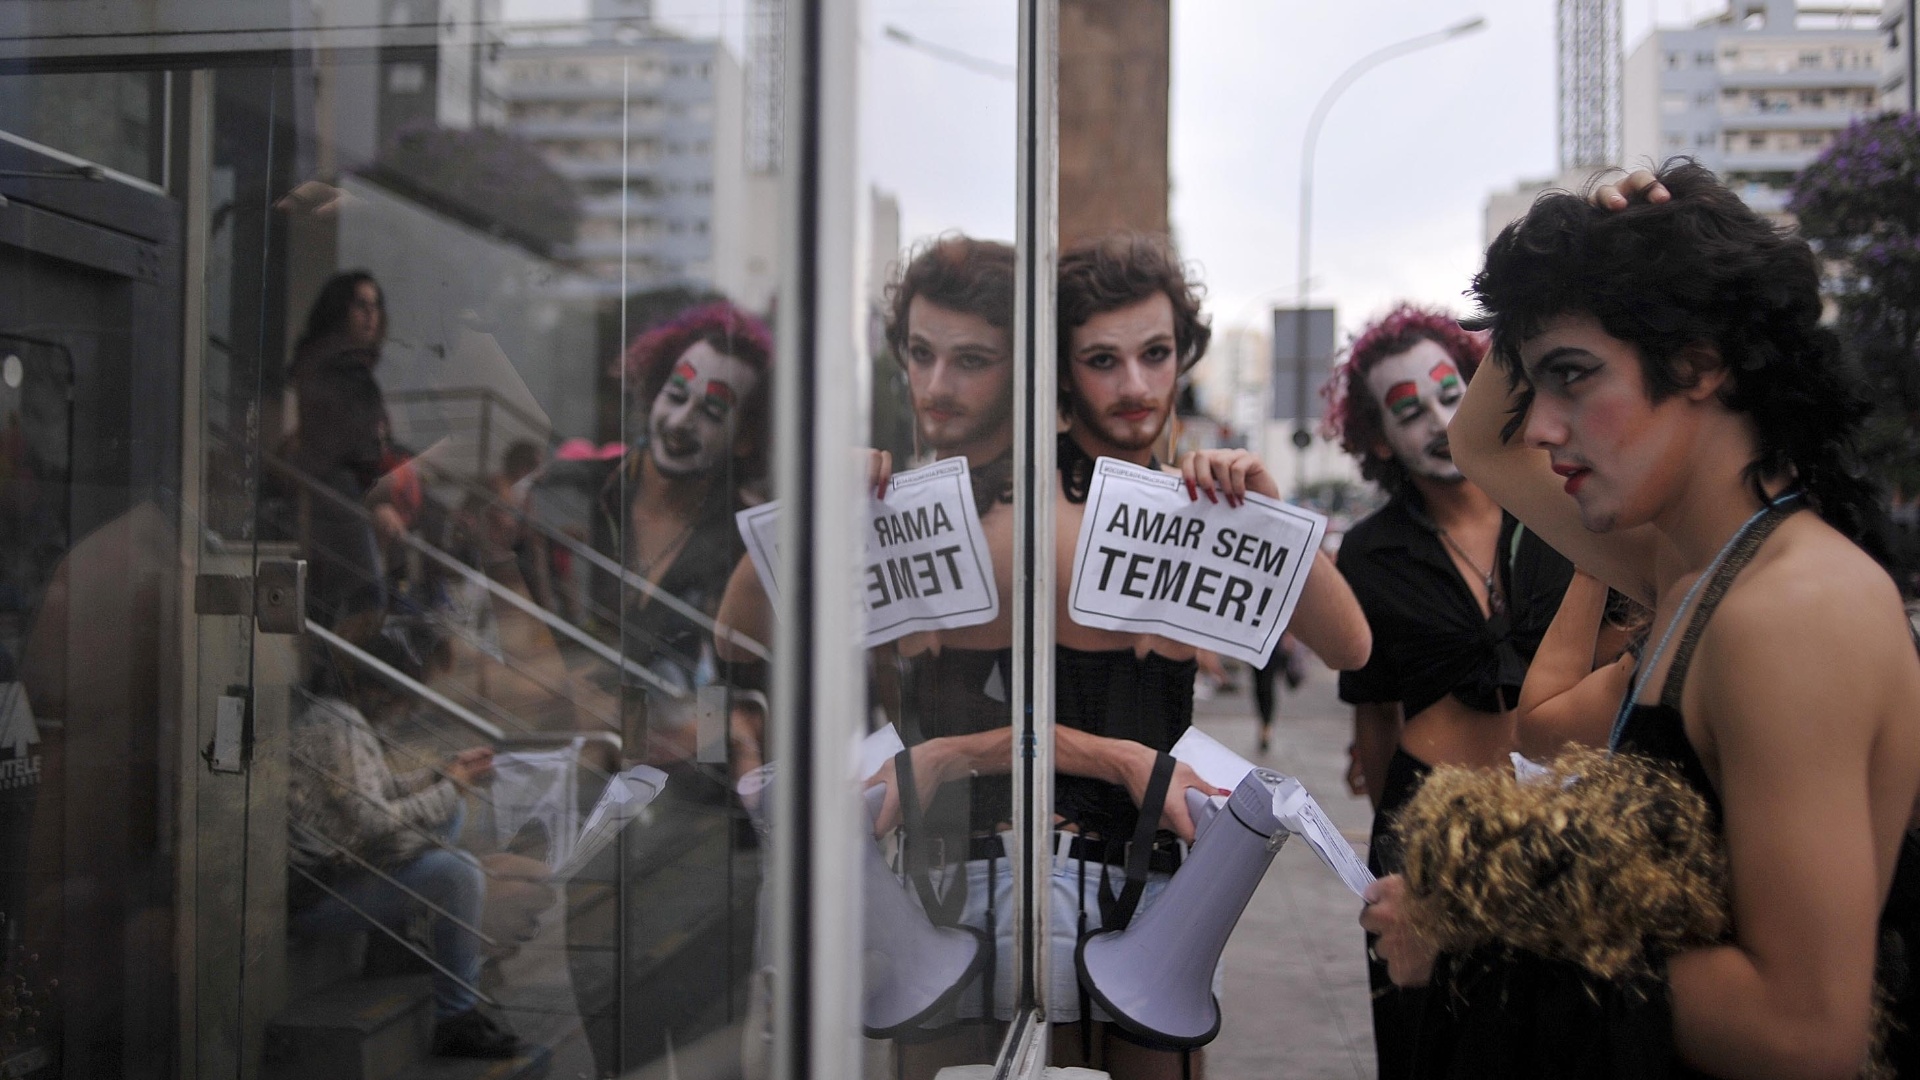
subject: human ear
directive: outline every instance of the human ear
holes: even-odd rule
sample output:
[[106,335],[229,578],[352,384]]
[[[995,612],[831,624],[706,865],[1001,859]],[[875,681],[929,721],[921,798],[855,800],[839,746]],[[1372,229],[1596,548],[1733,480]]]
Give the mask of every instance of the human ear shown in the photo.
[[1707,400],[1720,392],[1730,376],[1729,368],[1716,346],[1708,342],[1697,342],[1679,349],[1674,358],[1675,368],[1683,383],[1682,393],[1691,401],[1700,402]]

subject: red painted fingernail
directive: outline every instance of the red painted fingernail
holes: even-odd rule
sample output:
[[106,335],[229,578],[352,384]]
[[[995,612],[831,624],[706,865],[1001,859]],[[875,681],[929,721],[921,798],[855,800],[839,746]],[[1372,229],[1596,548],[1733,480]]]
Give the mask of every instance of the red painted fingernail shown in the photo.
[[1191,500],[1197,501],[1198,496],[1194,482],[1190,479],[1185,479],[1185,484]]
[[1219,501],[1212,489],[1208,489],[1206,493],[1210,501],[1216,503]]

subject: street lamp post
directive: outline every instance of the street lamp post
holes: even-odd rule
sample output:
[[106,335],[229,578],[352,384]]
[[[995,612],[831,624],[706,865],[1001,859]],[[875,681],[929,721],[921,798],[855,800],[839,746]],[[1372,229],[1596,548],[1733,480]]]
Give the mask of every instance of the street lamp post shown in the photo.
[[1486,25],[1485,17],[1475,16],[1457,24],[1384,47],[1358,60],[1341,74],[1321,97],[1307,126],[1302,157],[1298,242],[1298,295],[1296,326],[1296,370],[1295,393],[1296,425],[1293,441],[1296,448],[1295,469],[1295,490],[1305,485],[1306,448],[1311,442],[1306,413],[1308,328],[1307,311],[1310,297],[1311,218],[1313,167],[1317,138],[1334,101],[1365,72],[1392,59],[1483,29]]

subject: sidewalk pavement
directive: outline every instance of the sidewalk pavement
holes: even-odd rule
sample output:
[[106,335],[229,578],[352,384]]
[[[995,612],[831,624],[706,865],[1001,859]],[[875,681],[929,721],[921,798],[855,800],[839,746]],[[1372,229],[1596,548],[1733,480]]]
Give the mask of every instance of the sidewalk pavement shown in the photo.
[[[1242,917],[1226,950],[1222,1033],[1207,1049],[1208,1080],[1372,1080],[1375,1072],[1363,935],[1356,922],[1360,903],[1302,840],[1294,839],[1283,848]],[[1257,750],[1257,722],[1245,671],[1240,672],[1238,692],[1195,701],[1195,724],[1248,760],[1298,777],[1364,858],[1371,815],[1366,799],[1348,796],[1344,782],[1351,731],[1351,708],[1337,701],[1335,674],[1310,660],[1308,677],[1298,691],[1288,692],[1282,682],[1270,750],[1264,755]]]

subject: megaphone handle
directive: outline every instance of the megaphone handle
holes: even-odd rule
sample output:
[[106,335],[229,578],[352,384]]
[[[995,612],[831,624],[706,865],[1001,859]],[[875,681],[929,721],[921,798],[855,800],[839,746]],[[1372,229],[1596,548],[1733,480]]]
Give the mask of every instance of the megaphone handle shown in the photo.
[[1209,797],[1197,788],[1188,787],[1185,791],[1185,801],[1196,839],[1217,812],[1213,806]]
[[1127,853],[1125,883],[1108,916],[1103,918],[1102,930],[1122,930],[1129,924],[1143,893],[1149,871],[1152,842],[1162,816],[1176,762],[1168,753],[1158,752],[1140,807],[1134,836]]

